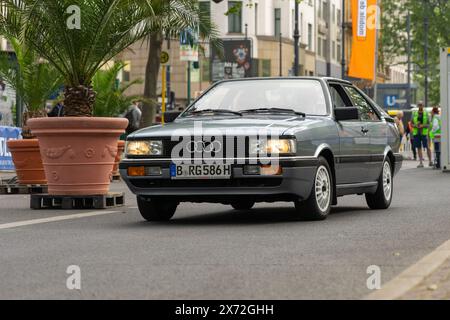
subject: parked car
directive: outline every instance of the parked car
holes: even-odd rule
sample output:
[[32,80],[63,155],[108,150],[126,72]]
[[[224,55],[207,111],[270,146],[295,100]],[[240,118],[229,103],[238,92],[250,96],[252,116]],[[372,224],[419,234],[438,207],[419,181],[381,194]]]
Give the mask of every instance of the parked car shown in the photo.
[[399,153],[400,140],[398,131],[392,118],[360,90],[349,82],[331,78],[307,77],[289,78],[252,78],[222,81],[212,86],[171,123],[142,129],[128,136],[125,159],[120,163],[120,172],[131,191],[136,194],[139,210],[147,221],[171,220],[180,202],[210,202],[230,205],[237,210],[250,210],[256,202],[292,201],[295,205],[295,211],[300,219],[321,220],[326,218],[332,205],[336,205],[339,197],[352,194],[365,195],[369,207],[373,209],[387,209],[392,202],[394,183],[393,177],[401,169],[402,157]]

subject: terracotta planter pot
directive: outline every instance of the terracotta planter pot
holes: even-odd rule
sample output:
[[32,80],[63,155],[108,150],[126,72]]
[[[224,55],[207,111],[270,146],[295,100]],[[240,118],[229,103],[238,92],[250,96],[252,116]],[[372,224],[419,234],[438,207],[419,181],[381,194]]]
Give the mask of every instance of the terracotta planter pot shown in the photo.
[[121,140],[119,140],[118,143],[118,151],[116,156],[115,161],[112,172],[113,175],[117,175],[119,172],[119,165],[120,161],[125,149],[125,141]]
[[26,139],[24,140],[10,140],[7,142],[7,146],[11,153],[15,167],[19,184],[26,185],[46,185],[47,182],[39,148],[39,144],[37,139]]
[[124,131],[128,124],[128,119],[110,118],[67,117],[65,118],[51,118],[31,119],[27,122],[33,134],[38,137],[41,153],[50,195],[99,195],[108,194],[111,175],[117,151],[117,139]]

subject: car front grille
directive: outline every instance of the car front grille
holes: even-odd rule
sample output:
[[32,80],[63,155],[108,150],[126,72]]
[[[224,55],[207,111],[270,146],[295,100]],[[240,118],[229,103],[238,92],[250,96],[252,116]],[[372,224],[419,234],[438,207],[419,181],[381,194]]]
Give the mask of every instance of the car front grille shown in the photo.
[[[192,137],[184,138],[180,138],[179,140],[175,141],[168,140],[164,141],[165,149],[165,157],[176,158],[176,159],[181,158],[193,160],[197,158],[207,158],[211,157],[216,158],[225,158],[248,157],[249,141],[248,137],[241,138],[235,137],[225,137],[225,136],[220,139],[202,139]],[[214,145],[213,151],[218,145],[221,149],[216,152],[212,151],[210,152],[205,152],[202,147],[202,143],[207,149]],[[176,152],[174,155],[172,151],[177,147],[178,150],[182,149],[180,153]],[[179,144],[181,144],[181,149]]]

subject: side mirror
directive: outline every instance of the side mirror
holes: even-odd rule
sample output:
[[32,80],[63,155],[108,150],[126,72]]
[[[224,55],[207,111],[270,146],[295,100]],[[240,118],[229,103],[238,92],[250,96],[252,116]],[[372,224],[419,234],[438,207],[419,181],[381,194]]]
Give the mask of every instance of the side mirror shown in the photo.
[[174,121],[181,113],[182,112],[165,112],[164,115],[164,119],[166,123],[170,123]]
[[358,108],[354,107],[337,107],[334,109],[334,113],[336,121],[359,120],[359,113]]

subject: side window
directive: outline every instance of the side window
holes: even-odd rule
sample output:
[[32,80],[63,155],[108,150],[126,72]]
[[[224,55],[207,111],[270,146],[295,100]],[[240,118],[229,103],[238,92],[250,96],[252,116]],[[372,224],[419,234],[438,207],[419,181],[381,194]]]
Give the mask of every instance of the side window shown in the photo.
[[330,92],[332,100],[334,107],[344,107],[351,106],[352,104],[350,100],[341,85],[335,84],[329,84],[330,88]]
[[336,107],[345,107],[346,105],[339,93],[335,87],[330,87],[330,91],[331,97],[335,108]]
[[363,121],[375,121],[379,120],[379,118],[372,108],[368,101],[354,88],[349,86],[345,86],[346,91],[350,97],[353,103],[353,105],[359,109],[360,120]]

